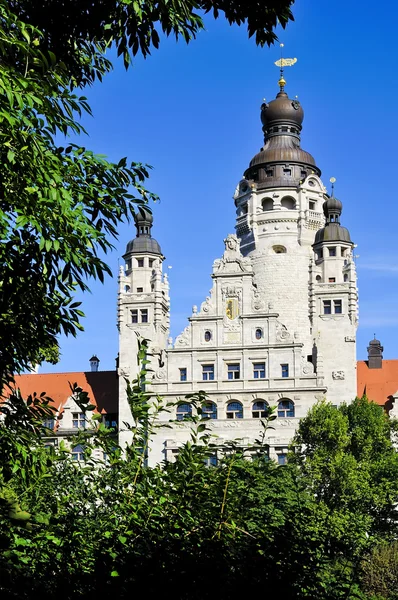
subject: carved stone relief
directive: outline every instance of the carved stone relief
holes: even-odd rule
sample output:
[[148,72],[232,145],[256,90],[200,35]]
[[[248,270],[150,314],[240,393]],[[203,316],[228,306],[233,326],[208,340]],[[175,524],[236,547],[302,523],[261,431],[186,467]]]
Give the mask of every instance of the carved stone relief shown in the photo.
[[176,347],[181,346],[186,346],[190,344],[190,325],[188,325],[179,336],[178,335],[175,341],[175,345]]
[[345,372],[342,370],[335,370],[337,371],[332,371],[332,378],[335,380],[344,380],[345,378]]

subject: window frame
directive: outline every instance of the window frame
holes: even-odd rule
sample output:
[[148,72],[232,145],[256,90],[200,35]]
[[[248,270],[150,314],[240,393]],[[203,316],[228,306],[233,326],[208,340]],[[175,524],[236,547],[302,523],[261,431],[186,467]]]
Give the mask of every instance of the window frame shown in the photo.
[[281,377],[284,378],[289,378],[289,363],[281,363]]
[[[228,363],[227,366],[227,379],[230,381],[240,380],[241,367],[240,363]],[[233,368],[236,367],[238,368]]]
[[253,379],[265,379],[266,377],[266,365],[265,361],[263,362],[253,362]]
[[145,324],[149,322],[149,313],[148,308],[141,308],[140,311],[140,322]]
[[343,304],[342,299],[333,299],[333,314],[343,314]]
[[144,258],[137,258],[137,267],[140,268],[144,268]]
[[[268,403],[263,400],[258,400],[252,403],[252,418],[267,418],[269,410],[269,406]],[[258,406],[260,405],[264,405],[262,407]]]
[[201,407],[202,413],[202,419],[209,420],[217,420],[218,416],[218,408],[216,403],[212,401],[208,401],[208,402],[203,403]]
[[332,303],[331,299],[325,299],[322,301],[323,313],[321,314],[327,315],[331,315],[332,313]]
[[[242,419],[243,419],[243,405],[241,402],[237,401],[232,401],[227,404],[226,411],[226,418],[231,420]],[[236,415],[240,415],[241,416],[236,416]]]
[[287,398],[280,400],[277,407],[277,412],[278,418],[294,418],[295,416],[295,406],[293,401]]
[[187,381],[187,368],[185,367],[181,367],[183,368],[179,368],[180,377],[179,380],[180,382],[184,382]]
[[208,363],[206,364],[202,364],[202,381],[214,381],[215,377],[215,367],[214,363],[212,364]]
[[[186,402],[182,402],[177,405],[176,412],[176,420],[178,421],[182,421],[186,420],[187,417],[191,417],[192,415],[192,405]],[[188,407],[188,410],[183,410],[182,408]]]
[[85,413],[83,412],[78,412],[74,411],[76,412],[72,412],[72,428],[75,429],[86,429],[87,423],[87,417]]
[[138,309],[131,309],[130,313],[131,317],[131,323],[133,324],[137,324],[138,322]]

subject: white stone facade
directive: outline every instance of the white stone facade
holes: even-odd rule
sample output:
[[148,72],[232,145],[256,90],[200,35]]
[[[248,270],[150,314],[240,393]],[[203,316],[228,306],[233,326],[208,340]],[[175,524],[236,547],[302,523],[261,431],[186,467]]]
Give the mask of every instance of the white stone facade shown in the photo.
[[[307,171],[299,185],[264,187],[251,180],[242,179],[233,195],[237,211],[236,234],[226,236],[224,255],[213,263],[212,289],[198,309],[195,305],[186,327],[173,344],[169,339],[169,305],[168,284],[161,272],[161,258],[154,256],[127,255],[127,268],[121,268],[118,306],[120,339],[120,374],[132,378],[136,369],[137,333],[151,340],[154,350],[152,391],[171,401],[185,405],[185,395],[204,389],[211,405],[208,423],[220,448],[229,440],[238,439],[245,448],[253,448],[262,431],[261,418],[267,405],[277,407],[278,417],[267,432],[266,441],[272,457],[279,457],[281,462],[300,419],[319,398],[326,397],[335,404],[353,400],[356,395],[356,334],[358,305],[355,267],[351,241],[314,243],[316,232],[325,227],[323,204],[328,197],[325,187],[315,171]],[[161,415],[165,421],[182,418],[169,429],[159,430],[150,448],[149,465],[174,458],[179,446],[189,437],[189,422],[183,420],[185,407],[174,413]],[[131,323],[131,311],[147,308],[148,323]],[[120,423],[129,418],[121,377],[120,394]],[[135,293],[137,286],[143,289],[143,293]],[[138,261],[143,259],[145,265],[138,267]]]

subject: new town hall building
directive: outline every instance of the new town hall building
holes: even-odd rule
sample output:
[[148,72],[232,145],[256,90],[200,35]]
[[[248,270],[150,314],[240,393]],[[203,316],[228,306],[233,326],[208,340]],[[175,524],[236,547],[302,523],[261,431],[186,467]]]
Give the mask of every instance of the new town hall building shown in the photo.
[[[369,398],[389,407],[398,395],[398,361],[382,361],[382,345],[376,339],[369,344],[369,361],[356,362],[356,334],[358,314],[357,284],[352,242],[349,232],[341,223],[342,203],[327,193],[314,158],[300,146],[300,136],[304,114],[299,101],[288,98],[282,76],[277,98],[260,106],[264,146],[251,160],[235,190],[236,233],[226,235],[224,254],[213,262],[211,292],[198,307],[194,305],[184,330],[174,341],[169,337],[170,303],[167,274],[162,274],[163,252],[151,233],[153,216],[143,208],[136,217],[137,236],[128,243],[119,275],[118,306],[119,358],[117,371],[98,371],[98,357],[91,358],[91,372],[20,376],[17,382],[24,394],[45,391],[57,399],[58,418],[54,426],[56,437],[70,435],[73,431],[90,425],[71,396],[68,382],[76,381],[86,390],[106,422],[119,425],[119,440],[122,445],[129,439],[122,423],[132,421],[126,395],[125,378],[132,379],[137,375],[137,350],[139,337],[149,339],[152,374],[151,391],[175,403],[174,413],[160,416],[165,421],[173,420],[171,428],[159,429],[150,447],[149,464],[172,459],[191,431],[188,417],[193,409],[184,396],[204,389],[209,399],[202,409],[221,453],[227,441],[235,440],[250,452],[262,432],[261,420],[267,413],[268,406],[276,407],[277,418],[266,433],[270,456],[283,463],[289,443],[300,419],[318,399],[325,397],[336,406],[368,391]],[[75,458],[80,459],[81,449],[75,450]]]
[[[357,392],[356,367],[356,337],[358,306],[356,272],[352,254],[353,246],[348,230],[340,224],[343,203],[328,194],[321,178],[321,172],[311,154],[301,148],[300,136],[304,114],[299,101],[288,98],[282,78],[276,99],[260,106],[265,145],[252,159],[235,191],[236,233],[226,235],[224,255],[212,263],[212,290],[199,307],[194,306],[185,329],[174,341],[169,337],[169,288],[166,274],[162,274],[163,255],[158,242],[151,236],[152,216],[143,209],[136,217],[137,235],[127,246],[119,277],[118,315],[120,375],[130,378],[136,374],[136,334],[150,340],[153,374],[152,391],[178,404],[174,418],[180,422],[156,435],[149,462],[168,461],[188,437],[189,423],[183,419],[192,412],[191,406],[183,397],[200,389],[206,391],[209,402],[203,408],[220,448],[228,440],[237,438],[249,449],[259,437],[262,429],[260,419],[266,415],[268,406],[277,406],[277,418],[267,436],[271,456],[284,455],[299,420],[318,399],[325,397],[334,404],[354,399]],[[123,379],[119,378],[119,420],[129,420]]]

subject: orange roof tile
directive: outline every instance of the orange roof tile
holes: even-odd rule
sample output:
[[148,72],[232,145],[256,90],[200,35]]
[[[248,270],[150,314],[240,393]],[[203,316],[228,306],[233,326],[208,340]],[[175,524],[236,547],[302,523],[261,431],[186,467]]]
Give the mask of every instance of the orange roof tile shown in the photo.
[[116,371],[98,371],[96,372],[77,372],[46,374],[27,374],[16,376],[15,379],[16,387],[20,389],[24,398],[35,392],[39,395],[40,393],[45,392],[47,396],[53,399],[54,405],[58,412],[62,412],[64,406],[71,393],[70,385],[76,384],[89,394],[90,402],[96,406],[95,412],[104,413],[118,413],[118,379]]
[[360,398],[365,394],[369,399],[380,405],[384,406],[391,396],[397,392],[398,388],[398,360],[382,360],[382,368],[378,369],[369,369],[367,361],[357,361],[357,394]]

